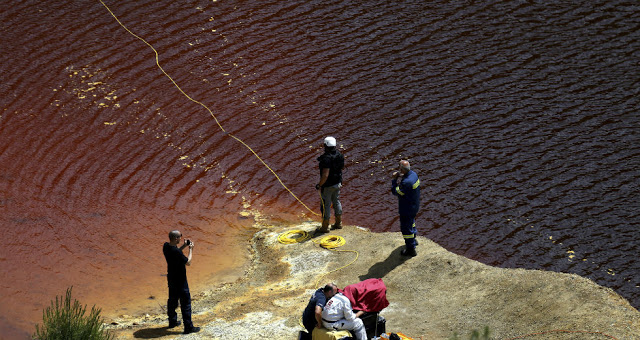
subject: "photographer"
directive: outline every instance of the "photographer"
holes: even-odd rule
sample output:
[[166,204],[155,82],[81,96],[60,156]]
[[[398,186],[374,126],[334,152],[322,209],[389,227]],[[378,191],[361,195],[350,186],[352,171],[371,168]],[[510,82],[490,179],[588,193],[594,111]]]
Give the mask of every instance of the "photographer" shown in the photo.
[[[181,232],[177,230],[169,232],[169,242],[164,242],[163,251],[167,264],[167,276],[169,291],[169,297],[167,303],[167,312],[169,320],[169,328],[177,327],[181,324],[177,319],[177,314],[175,310],[178,305],[178,301],[180,301],[181,311],[184,324],[184,334],[194,333],[199,331],[200,327],[194,327],[191,318],[191,300],[186,273],[186,265],[190,265],[192,258],[194,243],[187,239],[181,247],[177,247],[182,238]],[[188,257],[183,254],[183,250],[187,246],[189,249]]]

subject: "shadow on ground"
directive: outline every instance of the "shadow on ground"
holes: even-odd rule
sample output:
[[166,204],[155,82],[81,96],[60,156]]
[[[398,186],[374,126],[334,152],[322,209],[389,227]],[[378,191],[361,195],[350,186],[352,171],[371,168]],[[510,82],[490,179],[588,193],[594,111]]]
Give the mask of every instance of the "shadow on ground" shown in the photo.
[[402,256],[400,253],[404,248],[404,246],[400,246],[391,252],[386,259],[371,266],[366,274],[359,276],[360,280],[365,280],[371,278],[383,278],[389,273],[397,267],[401,265],[411,257]]
[[181,328],[173,328],[171,329],[165,326],[166,327],[154,328],[147,328],[138,330],[133,333],[133,337],[141,339],[149,339],[160,338],[165,336],[182,334]]

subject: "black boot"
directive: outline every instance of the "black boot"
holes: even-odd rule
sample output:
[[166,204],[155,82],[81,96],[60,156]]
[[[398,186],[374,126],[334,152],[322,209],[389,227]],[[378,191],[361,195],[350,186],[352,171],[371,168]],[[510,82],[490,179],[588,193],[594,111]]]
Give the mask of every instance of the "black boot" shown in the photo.
[[185,328],[183,334],[187,334],[196,333],[200,331],[200,327],[195,327],[193,326],[189,328]]
[[315,234],[318,234],[327,233],[330,231],[329,226],[329,220],[324,220],[323,219],[321,228],[317,229],[316,228]]
[[336,215],[335,218],[335,224],[331,226],[331,229],[342,229],[341,219],[341,215]]
[[401,255],[404,256],[408,256],[413,257],[417,255],[415,248],[409,249],[405,248],[405,249],[401,251]]

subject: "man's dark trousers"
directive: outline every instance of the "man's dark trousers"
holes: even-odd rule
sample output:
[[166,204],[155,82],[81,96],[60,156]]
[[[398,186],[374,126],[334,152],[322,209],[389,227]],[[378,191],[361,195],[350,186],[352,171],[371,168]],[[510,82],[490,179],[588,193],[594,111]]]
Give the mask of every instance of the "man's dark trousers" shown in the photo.
[[400,215],[400,222],[401,232],[405,241],[406,247],[408,250],[415,249],[416,243],[416,238],[417,230],[415,226],[415,215]]
[[169,283],[169,298],[167,302],[168,316],[170,325],[174,325],[177,324],[177,315],[176,310],[179,300],[185,329],[191,329],[193,325],[191,318],[191,300],[190,293],[187,281],[182,282],[184,283]]

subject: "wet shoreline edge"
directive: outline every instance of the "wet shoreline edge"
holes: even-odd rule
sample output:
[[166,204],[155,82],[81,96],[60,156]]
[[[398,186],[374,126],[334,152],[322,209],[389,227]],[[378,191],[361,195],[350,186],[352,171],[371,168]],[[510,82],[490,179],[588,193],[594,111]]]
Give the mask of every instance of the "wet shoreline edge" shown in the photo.
[[[114,331],[117,339],[156,338],[220,339],[227,338],[260,339],[272,337],[296,339],[300,330],[299,317],[315,285],[333,280],[341,287],[372,277],[381,277],[387,286],[390,305],[380,313],[387,319],[387,331],[398,331],[418,339],[447,339],[454,333],[465,334],[488,325],[494,339],[507,339],[540,332],[557,331],[546,335],[546,339],[567,339],[568,332],[579,332],[581,339],[601,339],[603,334],[620,339],[640,339],[640,312],[631,306],[628,301],[613,291],[578,275],[534,270],[496,268],[453,254],[425,237],[419,237],[418,257],[410,258],[399,256],[404,242],[397,232],[374,233],[359,227],[349,226],[330,234],[343,237],[347,243],[335,251],[324,249],[317,244],[318,238],[299,243],[283,244],[278,241],[278,235],[291,230],[313,231],[317,223],[307,222],[299,224],[274,226],[257,231],[251,240],[250,257],[242,278],[210,289],[193,293],[193,321],[203,329],[200,333],[183,336],[180,329],[167,329],[164,311],[156,310],[144,315],[126,316],[106,320],[108,329]],[[341,268],[353,261],[355,255],[358,259],[347,267]]]

